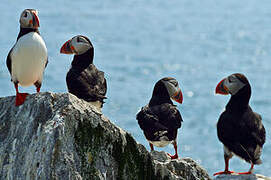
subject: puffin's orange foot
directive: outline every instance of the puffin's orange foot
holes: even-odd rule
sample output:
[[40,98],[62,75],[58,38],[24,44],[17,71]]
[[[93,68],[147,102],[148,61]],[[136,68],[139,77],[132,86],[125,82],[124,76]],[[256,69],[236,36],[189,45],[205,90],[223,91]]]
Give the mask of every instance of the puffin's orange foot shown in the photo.
[[172,159],[177,159],[178,158],[178,154],[172,155],[168,153],[166,154]]
[[38,94],[40,91],[40,87],[37,87],[36,90]]
[[236,172],[233,171],[221,171],[223,172],[218,172],[213,175],[214,176],[224,174],[232,174]]
[[246,174],[252,174],[252,172],[248,171],[250,172],[241,172],[236,174],[240,174],[238,175]]
[[19,106],[23,104],[26,98],[29,94],[27,93],[17,93],[16,96],[15,106]]

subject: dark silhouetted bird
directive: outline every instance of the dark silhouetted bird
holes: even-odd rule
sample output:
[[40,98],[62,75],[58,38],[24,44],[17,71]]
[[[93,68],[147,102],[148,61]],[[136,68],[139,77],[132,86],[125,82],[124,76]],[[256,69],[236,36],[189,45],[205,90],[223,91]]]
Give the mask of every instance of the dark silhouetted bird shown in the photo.
[[249,104],[249,102],[251,95],[251,87],[246,77],[243,74],[237,73],[231,75],[224,79],[217,85],[216,89],[216,93],[226,95],[231,94],[230,100],[226,106],[225,111],[221,114],[217,124],[217,132],[219,140],[223,143],[224,149],[225,171],[216,173],[213,175],[224,174],[230,174],[234,172],[229,170],[229,159],[234,155],[236,155],[252,165],[248,172],[238,173],[241,174],[251,174],[254,166],[254,164],[261,164],[262,162],[260,158],[262,151],[263,144],[265,143],[265,129],[263,125],[261,116],[252,110]]
[[141,108],[136,117],[138,121],[139,126],[143,131],[146,138],[149,142],[152,151],[154,150],[153,145],[159,147],[163,147],[171,143],[174,145],[175,155],[167,154],[173,159],[178,158],[177,145],[176,139],[178,130],[181,126],[182,118],[177,108],[171,100],[171,98],[177,102],[182,104],[183,96],[181,90],[176,79],[170,77],[166,77],[158,81],[155,85],[151,99],[147,105]]
[[69,92],[73,94],[79,98],[91,103],[96,106],[100,111],[102,107],[104,102],[107,89],[106,79],[104,77],[104,72],[98,70],[93,63],[94,52],[94,48],[91,42],[86,36],[78,35],[67,41],[61,48],[60,52],[66,54],[75,54],[72,62],[71,67],[67,74],[66,79],[67,86]]

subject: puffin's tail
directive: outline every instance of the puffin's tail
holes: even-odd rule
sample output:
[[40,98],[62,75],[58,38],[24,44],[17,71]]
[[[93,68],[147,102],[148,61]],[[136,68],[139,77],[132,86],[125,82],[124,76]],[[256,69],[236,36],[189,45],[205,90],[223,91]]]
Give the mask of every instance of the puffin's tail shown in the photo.
[[255,160],[253,163],[256,164],[262,164],[262,160],[260,159]]
[[246,150],[243,145],[240,144],[241,148],[242,148],[246,155],[246,156],[242,158],[249,163],[253,162],[251,163],[256,164],[260,164],[262,163],[262,159],[261,161],[260,157],[262,153],[262,147],[258,145],[256,145],[256,148],[251,147]]
[[262,164],[262,159],[261,161],[260,157],[262,153],[262,147],[259,145],[257,145],[254,152],[254,156],[253,163],[256,164]]

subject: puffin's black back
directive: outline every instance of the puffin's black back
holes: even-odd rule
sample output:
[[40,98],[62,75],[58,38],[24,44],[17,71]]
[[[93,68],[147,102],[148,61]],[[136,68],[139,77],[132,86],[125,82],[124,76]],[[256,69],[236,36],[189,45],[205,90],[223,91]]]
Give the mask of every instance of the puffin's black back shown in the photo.
[[[175,105],[173,105],[166,88],[161,80],[156,83],[153,92],[152,97],[148,105],[142,108],[140,112],[138,113],[136,117],[138,121],[139,127],[143,130],[145,135],[148,140],[154,141],[158,141],[163,136],[167,136],[169,141],[176,139],[177,133],[177,129],[181,127],[182,118],[180,113]],[[167,131],[166,134],[161,131]],[[156,133],[160,131],[162,133]]]
[[255,165],[261,163],[260,157],[261,153],[261,149],[265,141],[265,129],[262,124],[262,120],[260,115],[252,111],[249,105],[249,100],[251,93],[251,88],[248,83],[245,87],[240,90],[237,94],[232,96],[229,102],[226,107],[226,109],[221,115],[218,122],[217,127],[218,138],[228,149],[244,159],[248,162],[252,161]]
[[66,81],[68,89],[69,92],[73,94],[79,98],[89,102],[98,100],[103,103],[103,99],[106,99],[105,95],[107,89],[106,80],[104,77],[104,72],[100,71],[96,68],[94,64],[92,64],[93,61],[94,51],[92,47],[90,50],[81,55],[75,55],[73,60],[71,69],[68,72],[66,77]]
[[[182,118],[177,108],[173,105],[168,103],[164,103],[156,106],[149,107],[148,105],[142,108],[140,112],[138,113],[136,117],[138,121],[139,127],[143,130],[145,135],[148,140],[155,141],[159,141],[160,137],[163,136],[167,136],[169,141],[176,139],[177,133],[177,129],[181,127]],[[166,134],[161,134],[155,132],[159,132],[160,131],[167,131]]]

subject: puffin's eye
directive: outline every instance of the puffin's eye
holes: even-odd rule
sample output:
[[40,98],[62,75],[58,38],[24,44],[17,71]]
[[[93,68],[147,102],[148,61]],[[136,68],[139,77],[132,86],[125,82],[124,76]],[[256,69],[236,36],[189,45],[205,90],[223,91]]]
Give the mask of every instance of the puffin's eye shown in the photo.
[[230,76],[229,76],[228,80],[230,84],[231,83],[234,81],[234,77]]
[[24,15],[24,17],[27,17],[27,12],[25,12]]
[[176,88],[178,86],[178,82],[176,81],[171,81],[171,82]]
[[83,38],[79,37],[77,37],[77,42],[85,42]]

